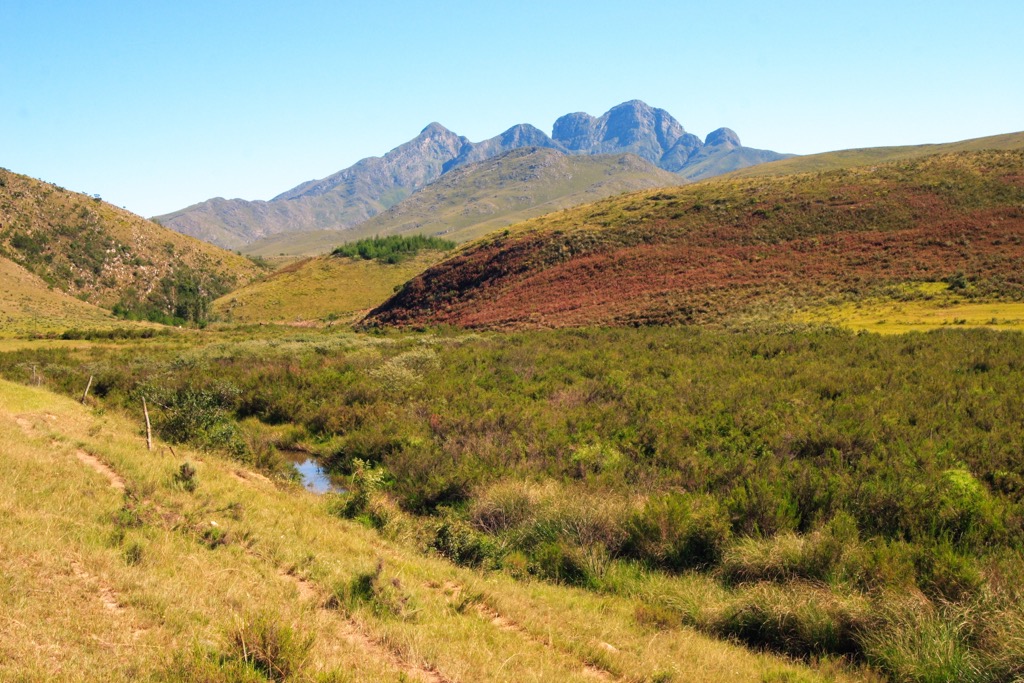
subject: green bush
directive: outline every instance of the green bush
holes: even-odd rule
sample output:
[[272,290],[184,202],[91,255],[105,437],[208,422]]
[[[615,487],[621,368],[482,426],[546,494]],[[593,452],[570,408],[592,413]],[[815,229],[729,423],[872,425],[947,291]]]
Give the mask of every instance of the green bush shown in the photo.
[[476,531],[466,522],[446,516],[443,520],[436,525],[429,547],[435,550],[443,556],[460,565],[475,567],[491,563],[496,559],[497,549],[491,537]]
[[729,523],[716,500],[710,497],[672,493],[653,497],[627,522],[627,538],[625,550],[628,554],[656,566],[678,571],[697,568],[709,568],[718,564],[730,535]]

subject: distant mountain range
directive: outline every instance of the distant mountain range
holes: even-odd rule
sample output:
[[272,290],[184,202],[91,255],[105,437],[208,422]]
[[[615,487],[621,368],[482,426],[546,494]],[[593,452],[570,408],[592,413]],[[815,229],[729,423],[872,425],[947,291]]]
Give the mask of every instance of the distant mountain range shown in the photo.
[[[359,224],[401,202],[416,191],[457,168],[493,159],[519,148],[548,148],[567,155],[611,155],[632,154],[685,180],[699,179],[790,156],[774,152],[743,147],[736,133],[724,127],[712,132],[704,141],[685,130],[669,113],[636,100],[618,105],[598,118],[584,113],[567,114],[555,121],[551,136],[528,124],[519,124],[490,139],[475,143],[433,122],[416,137],[380,157],[369,157],[326,178],[308,181],[267,201],[215,198],[154,219],[169,228],[227,248],[238,249],[254,241],[281,234],[319,230],[343,230]],[[661,177],[649,185],[665,183]]]
[[411,234],[440,235],[457,242],[468,241],[494,230],[540,215],[636,190],[680,185],[679,177],[631,154],[582,156],[570,156],[551,148],[525,147],[506,152],[500,156],[456,167],[394,206],[340,233],[335,229],[283,233],[252,242],[243,249],[253,256],[273,257],[283,253],[290,255],[315,255],[329,252],[341,241],[351,241],[378,235]]

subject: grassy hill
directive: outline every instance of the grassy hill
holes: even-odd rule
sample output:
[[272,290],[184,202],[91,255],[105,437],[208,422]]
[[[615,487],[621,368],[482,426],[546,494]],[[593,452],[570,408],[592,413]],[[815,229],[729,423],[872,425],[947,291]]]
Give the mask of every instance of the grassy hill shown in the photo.
[[219,455],[161,444],[148,452],[135,424],[112,412],[100,412],[38,389],[0,382],[0,436],[6,444],[0,490],[0,510],[8,522],[0,526],[0,599],[5,606],[0,637],[0,679],[24,681],[320,681],[495,682],[513,680],[566,681],[844,681],[868,678],[840,672],[817,672],[803,665],[708,638],[681,624],[660,626],[637,618],[644,606],[641,596],[607,595],[538,582],[519,582],[502,573],[483,574],[410,549],[407,543],[382,538],[377,530],[338,516],[339,497],[319,498]]
[[989,150],[1015,150],[1024,149],[1024,132],[1018,132],[948,143],[850,149],[796,157],[741,169],[728,175],[732,178],[743,178],[825,171],[920,158],[928,155]]
[[907,283],[943,283],[950,296],[972,301],[1024,299],[1024,208],[1024,151],[953,153],[869,167],[785,176],[711,181],[673,189],[634,193],[525,222],[467,248],[418,277],[368,317],[371,324],[452,324],[470,327],[547,327],[792,320],[800,310],[881,296],[884,300],[925,298],[929,292],[899,289]]
[[222,319],[235,323],[333,321],[350,322],[359,318],[392,295],[395,289],[443,258],[443,253],[434,251],[421,254],[410,260],[394,265],[368,260],[323,256],[304,259],[285,266],[268,277],[227,294],[214,301],[211,309]]
[[98,329],[123,324],[112,316],[110,312],[49,287],[40,278],[7,259],[0,257],[0,290],[4,291],[0,302],[0,337],[24,337],[37,334],[58,333],[73,327]]
[[0,255],[27,269],[51,287],[98,306],[141,314],[156,313],[170,317],[194,319],[201,316],[211,298],[252,280],[261,272],[250,260],[164,228],[100,200],[24,176],[0,169]]
[[245,253],[267,256],[283,253],[308,255],[328,252],[338,244],[378,235],[407,234],[440,235],[459,242],[471,240],[508,225],[556,210],[643,188],[678,185],[680,178],[632,155],[569,156],[551,149],[523,148],[489,160],[454,169],[386,211],[347,230],[324,230],[283,235],[252,243],[244,248]]

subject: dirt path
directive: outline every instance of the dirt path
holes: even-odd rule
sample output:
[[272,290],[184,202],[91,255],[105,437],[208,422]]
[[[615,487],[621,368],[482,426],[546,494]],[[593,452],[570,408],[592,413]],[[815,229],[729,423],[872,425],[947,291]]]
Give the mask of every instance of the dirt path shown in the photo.
[[[119,491],[125,491],[125,480],[110,467],[94,455],[77,448],[74,454],[79,461],[105,477],[108,481],[111,487]],[[35,423],[26,415],[19,415],[14,417],[14,421],[27,436],[41,436]],[[55,415],[46,414],[41,416],[35,416],[51,422],[58,420]]]
[[102,475],[107,478],[111,487],[119,491],[125,491],[125,480],[111,468],[100,460],[95,456],[83,450],[79,449],[74,453],[78,460]]

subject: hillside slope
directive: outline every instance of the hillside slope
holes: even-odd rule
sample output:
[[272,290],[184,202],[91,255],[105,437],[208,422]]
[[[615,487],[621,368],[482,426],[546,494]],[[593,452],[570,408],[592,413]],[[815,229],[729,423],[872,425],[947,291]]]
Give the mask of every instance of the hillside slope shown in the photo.
[[742,168],[729,174],[729,178],[742,178],[835,170],[845,168],[921,158],[929,155],[990,150],[1015,150],[1024,149],[1024,132],[1012,133],[947,143],[906,146],[894,146],[850,149],[796,157],[770,162],[756,167]]
[[535,680],[571,683],[597,680],[750,681],[835,681],[838,677],[700,635],[679,623],[657,627],[638,619],[640,600],[533,582],[520,583],[504,575],[467,570],[382,538],[373,528],[336,516],[336,500],[319,498],[216,455],[163,446],[147,452],[134,424],[115,412],[95,412],[70,399],[0,381],[0,438],[5,444],[5,476],[0,479],[0,509],[12,523],[0,525],[0,592],[5,618],[0,634],[0,679],[24,681],[417,681],[428,682]]
[[204,301],[254,279],[260,271],[250,260],[170,230],[94,198],[11,172],[0,168],[0,255],[26,268],[54,288],[104,308],[153,309],[178,317],[192,317],[197,311],[179,309],[205,305]]
[[1024,298],[1024,151],[949,154],[867,168],[790,176],[708,182],[674,189],[636,193],[553,214],[514,227],[510,233],[482,241],[425,272],[370,315],[367,323],[401,325],[450,324],[471,327],[542,327],[721,322],[753,316],[772,317],[791,304],[806,305],[836,297],[856,300],[900,283],[944,281],[971,296]]
[[282,253],[307,255],[326,252],[339,244],[372,236],[410,233],[442,236],[459,242],[471,240],[499,228],[556,210],[635,190],[680,184],[680,178],[632,155],[567,156],[551,149],[533,147],[513,150],[499,157],[457,168],[386,211],[344,232],[326,231],[294,233],[256,242],[245,248],[246,253],[268,257]]
[[0,337],[13,336],[25,336],[63,331],[73,327],[101,328],[119,324],[108,311],[70,296],[61,291],[50,287],[37,276],[10,260],[0,257],[0,291],[4,292],[0,300]]
[[313,321],[353,321],[384,301],[401,285],[441,259],[444,254],[435,250],[398,264],[383,264],[376,261],[325,256],[304,259],[284,267],[267,277],[225,295],[213,302],[213,309],[222,320],[239,323],[275,322],[284,323],[303,323]]

